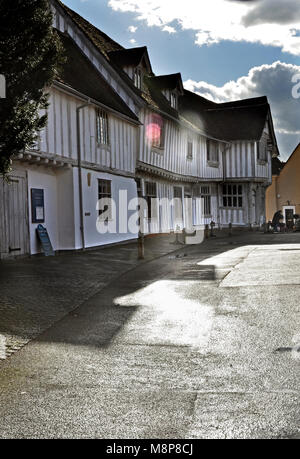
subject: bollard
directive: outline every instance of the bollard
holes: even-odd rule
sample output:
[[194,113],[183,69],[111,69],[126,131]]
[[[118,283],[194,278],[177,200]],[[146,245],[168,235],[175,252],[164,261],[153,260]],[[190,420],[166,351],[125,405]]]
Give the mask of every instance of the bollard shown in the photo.
[[175,244],[179,244],[180,243],[179,238],[179,236],[180,228],[178,224],[176,227],[175,233],[176,235]]
[[215,237],[214,232],[215,222],[213,221],[211,221],[210,226],[210,237]]
[[145,258],[144,253],[144,235],[140,230],[138,240],[138,258],[139,260],[143,260]]
[[250,222],[249,227],[249,231],[252,232],[253,230],[252,224]]
[[209,226],[207,223],[205,226],[205,239],[208,239],[209,237]]
[[233,233],[233,230],[232,223],[229,223],[229,237],[232,237]]

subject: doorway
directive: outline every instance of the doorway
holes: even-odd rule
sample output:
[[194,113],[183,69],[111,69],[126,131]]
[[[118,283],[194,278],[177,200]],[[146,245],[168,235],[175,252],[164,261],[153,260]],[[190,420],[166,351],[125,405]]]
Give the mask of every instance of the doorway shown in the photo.
[[15,172],[6,180],[0,179],[0,258],[6,258],[28,254],[29,248],[28,208],[27,183],[26,173],[24,172]]
[[294,218],[295,210],[295,206],[285,206],[283,207],[283,211],[284,223],[285,223],[288,230],[292,230],[294,225]]

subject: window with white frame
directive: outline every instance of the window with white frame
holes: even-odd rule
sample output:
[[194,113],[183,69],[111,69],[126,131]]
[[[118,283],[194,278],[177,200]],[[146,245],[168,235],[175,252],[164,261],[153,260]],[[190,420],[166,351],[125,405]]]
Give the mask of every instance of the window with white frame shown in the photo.
[[134,71],[133,80],[134,78],[134,84],[138,89],[142,89],[142,72],[140,68],[135,68]]
[[108,117],[107,112],[101,109],[97,109],[96,114],[96,132],[97,140],[98,144],[109,145],[109,128]]
[[192,139],[189,138],[188,140],[187,147],[187,159],[192,160],[193,158],[193,143]]
[[223,207],[230,208],[242,208],[243,206],[243,187],[242,185],[234,184],[224,184],[223,187]]
[[208,138],[206,142],[207,148],[207,161],[216,163],[219,162],[219,145],[217,141],[209,139]]
[[211,193],[210,186],[201,186],[200,191],[201,196],[203,204],[202,212],[203,216],[211,216]]
[[[105,199],[104,205],[100,205],[101,209],[99,211],[99,216],[100,220],[107,222],[112,219],[112,206],[111,201],[112,197],[111,188],[111,181],[107,180],[99,179],[98,182],[98,197],[99,201]],[[108,210],[108,215],[104,215]]]

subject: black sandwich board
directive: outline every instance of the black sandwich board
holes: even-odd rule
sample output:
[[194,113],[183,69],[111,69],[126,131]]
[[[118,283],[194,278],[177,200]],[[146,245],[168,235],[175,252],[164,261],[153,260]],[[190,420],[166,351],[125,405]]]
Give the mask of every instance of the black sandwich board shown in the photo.
[[40,224],[37,228],[37,234],[42,246],[45,256],[55,256],[55,253],[52,246],[47,230],[44,226]]

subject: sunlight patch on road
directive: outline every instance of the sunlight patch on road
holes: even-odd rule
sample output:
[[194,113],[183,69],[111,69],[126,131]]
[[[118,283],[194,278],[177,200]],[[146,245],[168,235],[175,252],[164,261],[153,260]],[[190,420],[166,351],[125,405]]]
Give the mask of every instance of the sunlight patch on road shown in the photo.
[[236,248],[208,258],[196,264],[199,266],[209,265],[213,265],[217,268],[221,268],[231,266],[233,267],[241,262],[252,252],[256,249],[256,246],[245,246]]
[[2,360],[6,359],[6,338],[2,335],[0,335],[0,360]]
[[122,333],[122,340],[139,342],[145,344],[189,346],[199,349],[206,348],[209,340],[213,321],[213,309],[207,305],[201,304],[201,300],[197,301],[189,299],[189,291],[195,283],[194,281],[186,281],[182,282],[161,280],[131,294],[121,297],[115,299],[114,304],[121,307],[139,307],[138,311],[125,327]]
[[226,278],[221,282],[220,287],[235,287],[285,285],[300,285],[300,275],[299,271],[300,261],[299,253],[300,245],[298,244],[282,245],[258,245],[248,255],[243,262],[235,266]]

